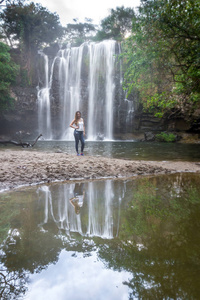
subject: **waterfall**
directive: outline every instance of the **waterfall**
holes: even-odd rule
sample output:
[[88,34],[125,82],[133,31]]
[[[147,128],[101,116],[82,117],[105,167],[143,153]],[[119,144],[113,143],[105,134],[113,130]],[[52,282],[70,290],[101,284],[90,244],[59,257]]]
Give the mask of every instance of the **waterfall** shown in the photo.
[[50,95],[49,88],[50,90],[49,81],[49,67],[48,56],[42,53],[39,53],[44,57],[45,75],[45,84],[43,88],[39,90],[38,89],[38,94],[37,96],[39,105],[38,106],[38,119],[39,133],[42,133],[45,138],[45,139],[50,140],[52,139],[52,133],[51,120],[50,101]]
[[92,43],[89,47],[90,65],[89,82],[88,86],[89,92],[88,120],[88,140],[95,140],[97,136],[102,136],[106,139],[113,139],[113,105],[115,86],[114,76],[115,58],[115,51],[116,41],[105,41],[98,44]]
[[61,138],[63,140],[68,140],[73,139],[72,129],[68,127],[70,123],[73,119],[76,111],[80,110],[81,98],[81,70],[83,55],[83,51],[85,44],[83,44],[79,47],[69,48],[69,44],[66,50],[60,50],[58,54],[59,58],[59,81],[60,85],[59,90],[60,104],[63,109],[60,110],[60,118],[61,122],[60,126]]
[[[45,77],[44,86],[38,89],[38,108],[39,130],[43,135],[45,139],[73,140],[73,131],[69,126],[74,117],[76,111],[80,110],[85,121],[87,138],[89,140],[103,139],[108,140],[113,140],[114,103],[116,96],[116,74],[120,72],[117,67],[117,55],[119,52],[119,47],[117,41],[108,40],[98,43],[85,43],[78,47],[71,47],[68,45],[65,49],[59,50],[53,61],[51,68],[49,66],[49,61],[47,55],[40,53],[44,58],[45,66]],[[54,111],[54,117],[52,117],[52,111]]]
[[126,122],[126,126],[130,126],[130,123],[132,126],[132,120],[133,116],[132,118],[135,108],[134,110],[134,105],[133,101],[131,101],[127,99],[125,99],[125,101],[127,105],[127,113]]

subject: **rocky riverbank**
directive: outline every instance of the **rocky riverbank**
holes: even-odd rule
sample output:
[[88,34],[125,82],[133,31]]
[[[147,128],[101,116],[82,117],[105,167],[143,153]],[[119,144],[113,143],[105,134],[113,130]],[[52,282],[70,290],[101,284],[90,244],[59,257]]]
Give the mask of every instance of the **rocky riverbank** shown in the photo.
[[49,183],[58,181],[63,182],[70,180],[89,180],[107,178],[128,178],[140,175],[149,175],[182,172],[200,172],[200,163],[196,162],[153,161],[135,161],[102,157],[90,156],[77,156],[65,153],[39,152],[31,151],[27,150],[5,150],[0,151],[0,191],[12,189],[22,186],[26,186],[34,184]]

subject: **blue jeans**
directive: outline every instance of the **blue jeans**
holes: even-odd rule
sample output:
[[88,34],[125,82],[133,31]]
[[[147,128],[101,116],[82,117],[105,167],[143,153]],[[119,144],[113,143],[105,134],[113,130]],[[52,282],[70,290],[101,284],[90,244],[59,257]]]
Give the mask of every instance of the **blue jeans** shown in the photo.
[[79,131],[75,130],[74,132],[75,142],[75,146],[77,154],[79,152],[78,149],[79,139],[81,142],[81,152],[83,152],[85,144],[84,136],[83,135],[83,131]]

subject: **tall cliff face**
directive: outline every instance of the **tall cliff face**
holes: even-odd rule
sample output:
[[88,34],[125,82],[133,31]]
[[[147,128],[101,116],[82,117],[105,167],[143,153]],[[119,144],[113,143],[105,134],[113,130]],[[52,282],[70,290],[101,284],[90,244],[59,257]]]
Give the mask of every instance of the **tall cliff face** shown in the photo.
[[11,139],[17,131],[24,131],[31,134],[34,137],[37,133],[37,125],[38,121],[37,120],[37,89],[32,87],[27,88],[21,87],[12,88],[11,94],[14,99],[14,104],[13,108],[0,114],[0,136],[7,136]]

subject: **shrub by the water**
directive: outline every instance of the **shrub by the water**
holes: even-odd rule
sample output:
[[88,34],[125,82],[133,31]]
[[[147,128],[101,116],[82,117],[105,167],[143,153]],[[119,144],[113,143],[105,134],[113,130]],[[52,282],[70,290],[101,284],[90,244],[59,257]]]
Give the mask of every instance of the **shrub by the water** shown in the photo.
[[172,134],[174,133],[161,132],[160,134],[156,134],[156,136],[155,136],[157,141],[162,142],[175,142],[176,140],[176,135]]

